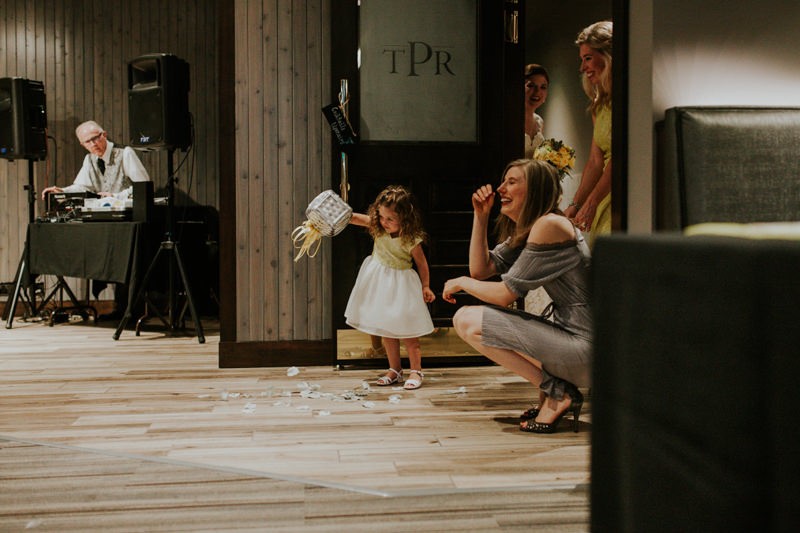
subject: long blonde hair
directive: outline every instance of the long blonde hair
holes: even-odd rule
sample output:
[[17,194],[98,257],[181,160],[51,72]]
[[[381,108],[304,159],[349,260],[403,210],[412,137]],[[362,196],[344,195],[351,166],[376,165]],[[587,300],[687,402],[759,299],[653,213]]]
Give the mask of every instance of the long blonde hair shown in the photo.
[[612,49],[613,23],[609,21],[601,21],[590,25],[579,33],[575,42],[577,46],[587,45],[602,56],[607,65],[600,76],[600,82],[596,84],[590,83],[584,74],[582,77],[582,84],[584,91],[590,100],[589,111],[594,115],[599,107],[611,106],[612,94]]
[[509,163],[504,170],[502,176],[503,180],[511,168],[520,167],[524,174],[527,187],[527,193],[519,219],[516,223],[505,215],[501,214],[496,221],[496,230],[499,241],[504,241],[509,239],[510,246],[517,247],[524,246],[526,242],[532,226],[540,217],[550,213],[562,214],[558,206],[562,191],[561,183],[556,167],[552,164],[543,160],[519,159]]

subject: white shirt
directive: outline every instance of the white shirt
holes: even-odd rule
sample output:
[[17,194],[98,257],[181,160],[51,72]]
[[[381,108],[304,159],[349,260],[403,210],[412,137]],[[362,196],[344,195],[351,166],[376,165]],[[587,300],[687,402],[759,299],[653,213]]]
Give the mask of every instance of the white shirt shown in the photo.
[[[87,154],[73,184],[63,188],[63,192],[108,192],[121,199],[129,198],[132,188],[132,182],[150,181],[149,175],[133,149],[129,147],[116,147],[109,140],[102,159],[92,154]],[[98,158],[103,160],[105,164],[105,172],[101,174],[98,164]]]

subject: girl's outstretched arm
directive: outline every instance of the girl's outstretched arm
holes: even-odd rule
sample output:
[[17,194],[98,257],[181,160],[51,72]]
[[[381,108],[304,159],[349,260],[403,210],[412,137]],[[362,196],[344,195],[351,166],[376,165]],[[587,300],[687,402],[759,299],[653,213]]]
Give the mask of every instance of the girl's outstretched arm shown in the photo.
[[428,263],[421,244],[417,244],[411,251],[411,255],[416,265],[417,269],[422,285],[423,298],[426,303],[434,302],[435,296],[430,287],[430,276]]
[[354,212],[349,222],[349,224],[366,227],[369,226],[370,219],[368,215]]

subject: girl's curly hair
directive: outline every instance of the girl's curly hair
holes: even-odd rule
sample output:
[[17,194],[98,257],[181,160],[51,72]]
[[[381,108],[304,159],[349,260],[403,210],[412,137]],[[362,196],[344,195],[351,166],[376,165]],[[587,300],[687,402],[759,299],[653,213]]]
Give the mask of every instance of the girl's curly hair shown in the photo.
[[376,238],[386,233],[379,220],[379,208],[383,206],[394,210],[398,216],[400,227],[400,237],[409,242],[417,238],[425,240],[427,236],[423,227],[420,210],[415,206],[416,202],[412,192],[400,185],[390,185],[381,191],[368,209],[367,214],[370,220],[368,230],[372,237]]

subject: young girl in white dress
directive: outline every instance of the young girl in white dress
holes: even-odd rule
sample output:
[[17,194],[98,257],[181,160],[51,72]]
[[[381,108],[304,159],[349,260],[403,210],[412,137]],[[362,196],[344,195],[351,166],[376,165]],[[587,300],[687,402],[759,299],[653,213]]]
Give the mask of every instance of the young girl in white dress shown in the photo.
[[[423,377],[419,336],[432,333],[434,328],[426,303],[434,302],[435,296],[429,286],[429,267],[421,244],[425,237],[419,210],[415,207],[411,193],[402,186],[392,185],[384,189],[370,206],[366,214],[354,213],[349,223],[367,228],[374,241],[373,253],[363,261],[345,311],[346,323],[365,333],[382,337],[390,368],[375,384],[383,386],[403,381],[400,351],[400,339],[405,344],[411,369],[403,387],[409,391],[421,387]],[[417,273],[412,268],[412,259],[417,268]]]

